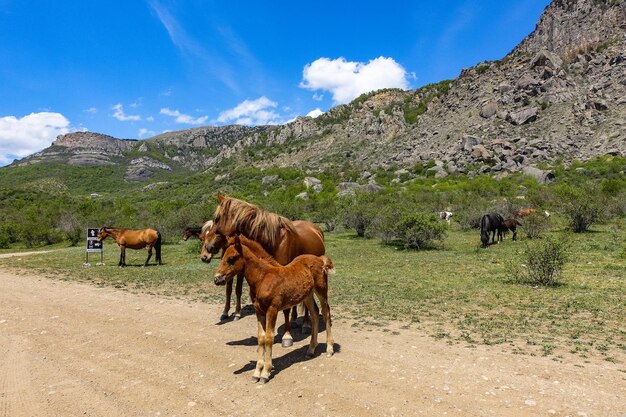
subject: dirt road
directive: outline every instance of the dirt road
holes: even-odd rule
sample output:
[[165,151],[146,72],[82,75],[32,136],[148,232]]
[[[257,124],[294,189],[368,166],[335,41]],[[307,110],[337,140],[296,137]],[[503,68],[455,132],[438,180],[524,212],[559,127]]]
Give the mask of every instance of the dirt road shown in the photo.
[[5,271],[0,271],[0,417],[43,416],[306,416],[553,416],[624,417],[626,413],[626,366],[598,360],[586,364],[582,360],[559,363],[552,359],[502,353],[498,347],[469,348],[434,340],[414,330],[365,328],[336,320],[333,327],[337,353],[329,359],[324,354],[325,333],[321,334],[317,357],[304,361],[306,339],[299,337],[290,350],[274,345],[275,374],[266,386],[251,382],[253,363],[256,357],[256,326],[253,314],[239,321],[217,325],[222,306],[174,300]]

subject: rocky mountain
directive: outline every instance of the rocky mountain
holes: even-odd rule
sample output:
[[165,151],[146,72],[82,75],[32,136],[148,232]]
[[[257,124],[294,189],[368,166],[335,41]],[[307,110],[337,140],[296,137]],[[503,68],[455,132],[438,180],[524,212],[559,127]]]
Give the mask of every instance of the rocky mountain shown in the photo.
[[527,169],[539,163],[560,160],[586,159],[605,154],[626,154],[626,0],[555,0],[546,8],[533,32],[502,60],[481,63],[463,71],[457,78],[409,91],[390,89],[365,94],[348,104],[335,107],[317,118],[301,118],[281,126],[245,127],[241,126],[203,127],[167,133],[142,141],[122,140],[94,133],[78,132],[60,136],[50,148],[15,163],[21,165],[47,160],[59,160],[82,166],[121,164],[127,168],[126,180],[143,182],[155,171],[182,168],[192,170],[217,169],[227,163],[265,167],[274,165],[304,167],[315,171],[346,164],[365,170],[373,168],[403,168],[433,160],[436,176],[445,176],[455,172],[513,172]]

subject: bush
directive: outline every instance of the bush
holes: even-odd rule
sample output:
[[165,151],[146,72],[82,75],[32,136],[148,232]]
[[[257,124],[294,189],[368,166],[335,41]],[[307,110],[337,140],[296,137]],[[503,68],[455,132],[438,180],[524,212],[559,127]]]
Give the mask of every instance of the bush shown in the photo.
[[9,234],[4,228],[0,228],[0,249],[8,249],[10,246],[10,238]]
[[548,229],[549,223],[549,218],[545,217],[544,213],[539,213],[535,212],[525,217],[520,222],[525,233],[528,238],[533,239],[538,238]]
[[534,241],[533,244],[527,244],[523,257],[525,268],[517,268],[513,267],[513,274],[516,281],[533,285],[554,286],[558,285],[561,277],[563,268],[567,260],[567,249],[566,244],[559,240],[554,238],[547,238],[541,241]]
[[354,229],[359,237],[371,237],[372,232],[371,228],[379,208],[374,201],[375,197],[373,193],[358,191],[352,196],[347,196],[342,198],[339,202],[343,219],[343,222],[345,227]]
[[407,249],[420,249],[429,248],[434,246],[434,241],[441,241],[446,237],[447,224],[443,222],[438,221],[434,215],[422,213],[412,213],[402,215],[400,219],[395,223],[394,228],[391,232],[402,245]]
[[597,193],[594,187],[590,185],[587,185],[579,188],[565,187],[559,190],[562,201],[562,210],[569,223],[569,227],[576,233],[583,233],[588,231],[590,226],[600,219],[603,205],[601,196]]

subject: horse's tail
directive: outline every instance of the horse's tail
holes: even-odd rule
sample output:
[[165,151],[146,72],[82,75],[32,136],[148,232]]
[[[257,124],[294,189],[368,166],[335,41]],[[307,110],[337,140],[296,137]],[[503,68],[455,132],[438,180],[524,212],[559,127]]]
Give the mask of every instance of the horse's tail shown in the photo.
[[156,260],[158,264],[162,263],[161,254],[162,237],[161,233],[157,230],[157,239],[155,244]]
[[321,260],[322,258],[323,264],[322,268],[325,274],[328,275],[336,273],[336,270],[333,263],[331,259],[324,255],[320,256]]

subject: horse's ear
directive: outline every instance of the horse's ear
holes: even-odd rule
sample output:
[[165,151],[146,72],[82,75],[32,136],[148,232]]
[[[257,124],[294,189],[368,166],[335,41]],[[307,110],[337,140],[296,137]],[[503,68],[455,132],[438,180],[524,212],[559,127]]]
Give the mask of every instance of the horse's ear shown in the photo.
[[238,253],[242,253],[242,248],[240,239],[238,233],[236,236],[235,234],[234,243],[235,249],[236,249]]
[[217,196],[218,203],[221,203],[225,198],[225,196],[218,191]]

